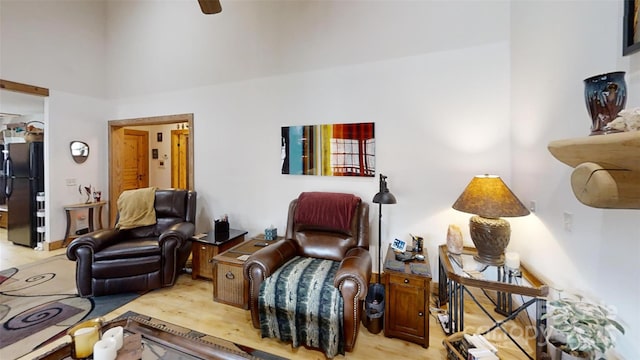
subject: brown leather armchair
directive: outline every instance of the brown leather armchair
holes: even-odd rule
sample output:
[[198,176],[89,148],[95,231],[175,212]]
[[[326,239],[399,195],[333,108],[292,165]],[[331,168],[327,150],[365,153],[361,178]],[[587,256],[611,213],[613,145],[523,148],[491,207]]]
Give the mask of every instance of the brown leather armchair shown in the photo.
[[191,253],[191,241],[195,228],[196,204],[196,193],[188,190],[168,189],[164,190],[156,190],[154,204],[156,215],[156,224],[126,230],[110,229],[102,229],[74,239],[67,248],[67,257],[76,262],[76,282],[79,295],[83,297],[98,296],[117,293],[145,291],[162,287],[172,286]]
[[[358,334],[363,302],[367,294],[373,264],[369,252],[369,206],[356,197],[357,203],[350,214],[340,214],[330,208],[323,208],[321,198],[325,196],[342,195],[353,196],[349,194],[321,193],[302,193],[299,198],[290,202],[285,239],[271,244],[256,252],[243,264],[244,276],[249,282],[249,306],[254,327],[260,328],[259,300],[261,284],[281,266],[296,256],[309,257],[332,260],[341,262],[332,283],[340,292],[343,299],[343,319],[344,351],[352,351]],[[312,210],[311,216],[320,219],[320,224],[312,224],[298,216],[299,204],[302,198],[310,195],[314,196],[318,204]],[[337,226],[341,220],[345,226]],[[344,219],[350,219],[348,223],[344,224]]]

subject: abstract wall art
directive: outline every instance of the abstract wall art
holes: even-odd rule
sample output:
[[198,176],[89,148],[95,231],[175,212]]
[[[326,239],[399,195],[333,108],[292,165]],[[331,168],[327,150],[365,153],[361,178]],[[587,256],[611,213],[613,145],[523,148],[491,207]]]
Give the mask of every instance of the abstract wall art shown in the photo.
[[293,175],[350,176],[358,176],[371,177],[375,176],[375,138],[374,123],[352,123],[348,124],[334,124],[281,127],[281,173]]

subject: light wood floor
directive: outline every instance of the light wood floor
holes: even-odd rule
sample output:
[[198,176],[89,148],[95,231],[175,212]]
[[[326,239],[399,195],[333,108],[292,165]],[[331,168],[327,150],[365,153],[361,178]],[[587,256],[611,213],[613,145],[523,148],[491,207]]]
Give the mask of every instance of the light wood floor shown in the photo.
[[[321,352],[306,349],[302,347],[294,349],[289,345],[273,339],[261,339],[258,329],[252,328],[249,311],[213,302],[212,282],[205,280],[192,280],[190,275],[182,274],[174,287],[152,291],[104,316],[108,321],[128,311],[132,311],[161,319],[191,329],[269,352],[290,359],[326,359]],[[386,338],[382,333],[372,334],[362,325],[354,351],[335,358],[370,359],[446,359],[446,354],[442,343],[445,335],[432,311],[430,322],[430,347],[426,350],[419,345],[396,339]],[[64,253],[64,249],[52,251],[35,251],[25,247],[15,245],[5,240],[6,236],[0,230],[0,269],[32,262],[45,257]],[[465,325],[475,327],[489,326],[491,322],[473,305],[466,306]],[[498,343],[499,353],[502,359],[525,359],[526,357],[506,343]],[[27,359],[47,351],[67,340],[63,338],[36,352],[22,358]]]

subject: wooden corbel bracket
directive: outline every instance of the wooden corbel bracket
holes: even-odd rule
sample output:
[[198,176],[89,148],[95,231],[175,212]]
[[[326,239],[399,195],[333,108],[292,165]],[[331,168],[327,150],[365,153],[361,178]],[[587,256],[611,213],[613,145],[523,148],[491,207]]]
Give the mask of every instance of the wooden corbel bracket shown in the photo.
[[556,159],[574,168],[571,178],[571,186],[575,196],[582,203],[588,206],[599,208],[632,209],[640,209],[640,131],[619,133],[553,141],[549,143],[548,149]]

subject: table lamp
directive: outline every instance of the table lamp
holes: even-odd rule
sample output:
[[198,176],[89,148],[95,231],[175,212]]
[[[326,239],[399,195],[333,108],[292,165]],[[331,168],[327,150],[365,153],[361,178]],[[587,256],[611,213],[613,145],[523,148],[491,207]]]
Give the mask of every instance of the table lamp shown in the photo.
[[509,222],[499,217],[515,217],[528,215],[529,211],[505,184],[499,176],[493,175],[479,175],[474,177],[453,205],[454,209],[475,215],[470,218],[469,225],[471,238],[477,250],[477,255],[473,256],[475,260],[485,264],[499,266],[504,264],[504,253],[510,239],[510,226]]
[[382,210],[382,204],[396,204],[396,199],[393,194],[391,194],[387,186],[387,176],[380,174],[379,188],[379,192],[375,195],[372,201],[379,204],[378,235],[378,284],[380,284],[381,270],[381,232]]

